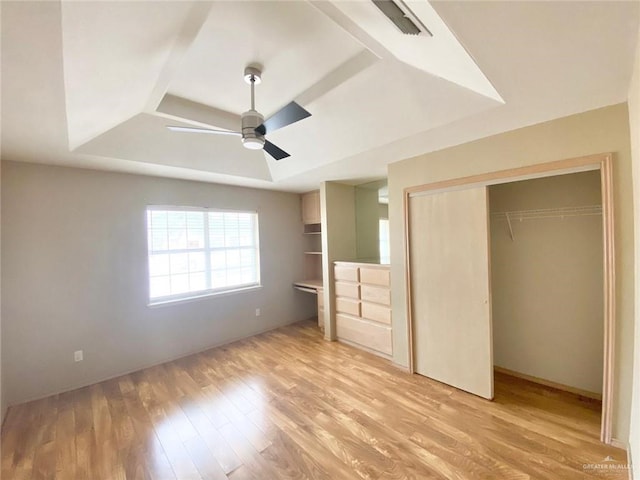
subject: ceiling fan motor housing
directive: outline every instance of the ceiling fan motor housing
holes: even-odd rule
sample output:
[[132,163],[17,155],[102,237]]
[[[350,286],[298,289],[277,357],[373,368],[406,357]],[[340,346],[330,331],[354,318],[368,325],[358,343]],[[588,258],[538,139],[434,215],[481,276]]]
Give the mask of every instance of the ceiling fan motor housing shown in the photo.
[[264,118],[260,113],[255,110],[248,110],[242,114],[242,142],[244,147],[251,149],[261,149],[264,147],[265,141],[264,135],[261,135],[254,130],[264,122]]

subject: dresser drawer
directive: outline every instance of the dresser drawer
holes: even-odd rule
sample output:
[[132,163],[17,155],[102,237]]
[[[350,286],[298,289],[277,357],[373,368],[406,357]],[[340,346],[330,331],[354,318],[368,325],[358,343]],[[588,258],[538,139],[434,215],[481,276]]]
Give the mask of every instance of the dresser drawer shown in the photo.
[[390,292],[389,288],[371,286],[367,285],[361,285],[361,298],[366,301],[384,305],[389,306],[391,305],[390,296]]
[[391,324],[391,308],[381,305],[365,302],[361,302],[361,316],[367,319],[383,323],[389,325]]
[[334,270],[335,279],[338,280],[357,282],[359,281],[359,271],[358,267],[336,266],[335,265]]
[[356,300],[351,299],[342,297],[336,297],[336,312],[350,314],[356,316],[360,316],[360,302]]
[[385,268],[360,268],[360,282],[364,284],[368,284],[389,287],[390,285],[390,273],[389,269]]
[[360,287],[358,284],[347,283],[343,282],[335,282],[335,292],[336,296],[342,297],[346,297],[354,299],[359,299]]
[[386,326],[351,317],[343,314],[336,314],[336,323],[337,337],[388,355],[392,355],[392,344],[391,329]]

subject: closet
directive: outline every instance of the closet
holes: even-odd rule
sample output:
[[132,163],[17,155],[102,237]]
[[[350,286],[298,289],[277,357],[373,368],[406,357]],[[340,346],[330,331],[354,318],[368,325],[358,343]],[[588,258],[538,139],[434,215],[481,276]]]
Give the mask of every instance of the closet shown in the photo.
[[612,187],[610,182],[611,156],[599,155],[409,188],[405,192],[405,250],[407,266],[410,369],[415,372],[488,399],[494,398],[494,370],[521,378],[603,401],[602,441],[610,442],[613,354],[614,298]]
[[494,364],[497,370],[595,398],[602,395],[603,359],[603,320],[602,210],[599,172],[594,171],[489,186],[490,209],[491,267]]

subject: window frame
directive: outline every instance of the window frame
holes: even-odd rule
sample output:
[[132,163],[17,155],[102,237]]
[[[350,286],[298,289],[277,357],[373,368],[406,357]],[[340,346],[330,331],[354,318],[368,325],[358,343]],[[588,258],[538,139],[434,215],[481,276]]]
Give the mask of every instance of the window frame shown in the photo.
[[[390,264],[390,226],[388,218],[378,218],[378,230],[379,236],[378,241],[379,257],[380,263],[385,264]],[[386,222],[386,228],[384,229],[386,232],[386,241],[383,242],[381,238],[383,236],[381,235],[383,228],[383,222]],[[383,245],[386,246],[385,247],[383,252]]]
[[[187,302],[213,296],[226,295],[254,290],[262,288],[261,277],[260,237],[259,232],[259,210],[223,209],[225,208],[166,205],[147,205],[145,209],[146,253],[146,274],[148,307]],[[205,260],[205,277],[208,288],[200,290],[193,290],[186,292],[155,297],[151,298],[151,266],[150,257],[155,254],[190,253],[203,252]],[[150,249],[151,245],[149,215],[151,211],[174,212],[195,212],[202,213],[204,218],[204,247],[195,249],[170,249],[159,251]],[[256,281],[252,282],[222,287],[211,287],[211,276],[214,270],[211,266],[211,253],[215,251],[251,249],[255,252],[255,267]],[[210,247],[209,213],[228,213],[249,214],[253,216],[253,247]]]

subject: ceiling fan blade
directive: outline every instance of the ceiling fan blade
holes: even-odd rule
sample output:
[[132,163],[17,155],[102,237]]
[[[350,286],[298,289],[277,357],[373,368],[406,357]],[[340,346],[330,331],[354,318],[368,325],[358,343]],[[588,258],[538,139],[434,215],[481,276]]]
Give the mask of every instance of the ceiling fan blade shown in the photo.
[[267,140],[265,140],[264,149],[266,152],[276,160],[280,160],[291,156],[286,152]]
[[310,113],[294,101],[292,101],[267,119],[264,123],[256,128],[255,131],[261,135],[265,135],[285,126],[292,124],[310,116]]
[[234,135],[239,136],[242,134],[239,132],[225,130],[209,129],[193,127],[175,126],[166,126],[169,130],[178,132],[195,133],[221,134],[226,135]]

